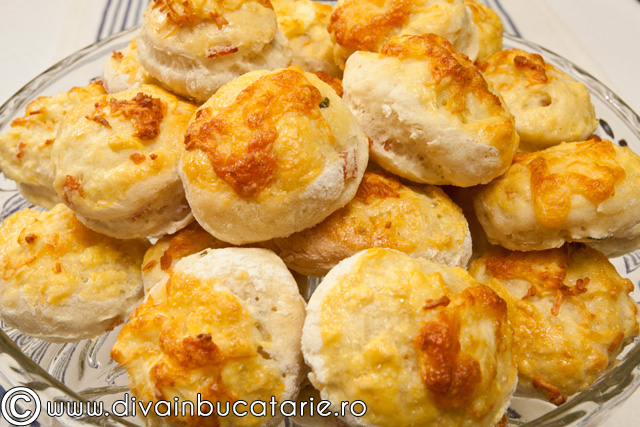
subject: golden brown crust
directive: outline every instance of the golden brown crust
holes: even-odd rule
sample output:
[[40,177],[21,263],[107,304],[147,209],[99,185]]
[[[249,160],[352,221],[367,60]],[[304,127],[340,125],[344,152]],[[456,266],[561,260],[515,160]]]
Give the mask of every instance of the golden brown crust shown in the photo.
[[[238,1],[219,1],[213,2],[197,3],[193,0],[153,0],[151,7],[165,14],[170,22],[178,27],[185,27],[192,28],[204,22],[211,22],[216,24],[220,29],[229,23],[222,15],[231,7],[237,7],[243,3]],[[269,0],[250,0],[272,10],[273,8]]]
[[323,71],[314,71],[313,73],[322,81],[326,83],[333,88],[337,95],[342,98],[344,93],[341,79],[334,77]]
[[396,190],[398,190],[402,184],[398,179],[389,174],[382,172],[375,173],[367,172],[364,175],[355,197],[360,201],[368,205],[372,203],[376,199],[381,199],[389,197],[399,198],[399,195]]
[[161,99],[153,97],[143,92],[139,92],[130,100],[122,100],[110,98],[108,104],[106,99],[96,103],[96,108],[92,114],[86,118],[95,121],[111,129],[108,121],[100,114],[104,114],[105,108],[108,106],[110,110],[110,116],[115,117],[122,115],[127,119],[131,120],[135,130],[132,136],[148,141],[155,139],[158,136],[163,119],[166,114],[167,106]]
[[[308,81],[300,69],[290,68],[261,77],[247,87],[237,96],[236,101],[220,111],[216,116],[210,117],[205,110],[199,110],[187,131],[185,141],[187,151],[200,150],[206,153],[217,176],[229,185],[241,198],[254,198],[275,179],[278,162],[272,147],[278,136],[276,124],[286,113],[297,113],[321,122],[320,103],[324,100],[319,90]],[[241,140],[236,138],[237,123],[243,123],[249,134]]]
[[377,51],[393,29],[401,26],[408,22],[411,11],[412,0],[382,0],[363,2],[359,0],[346,0],[334,9],[328,28],[329,32],[333,34],[336,40],[341,45],[356,50]]
[[621,277],[611,263],[600,253],[583,244],[565,244],[562,248],[540,251],[518,252],[495,247],[470,264],[469,271],[478,281],[491,287],[507,302],[509,319],[514,331],[514,351],[518,360],[519,386],[522,392],[530,394],[544,393],[551,402],[557,405],[564,403],[567,396],[585,389],[611,364],[624,346],[639,333],[637,305],[629,295],[634,287],[630,281]]
[[562,226],[569,214],[571,207],[571,197],[578,194],[584,197],[596,205],[601,203],[615,195],[615,187],[626,178],[626,172],[616,160],[617,154],[610,141],[603,141],[591,140],[576,144],[573,156],[577,158],[576,162],[586,167],[587,173],[582,173],[574,171],[550,172],[553,167],[565,160],[559,157],[545,156],[539,153],[519,154],[514,158],[514,164],[522,164],[530,170],[530,183],[532,198],[537,219],[545,226],[554,228]]

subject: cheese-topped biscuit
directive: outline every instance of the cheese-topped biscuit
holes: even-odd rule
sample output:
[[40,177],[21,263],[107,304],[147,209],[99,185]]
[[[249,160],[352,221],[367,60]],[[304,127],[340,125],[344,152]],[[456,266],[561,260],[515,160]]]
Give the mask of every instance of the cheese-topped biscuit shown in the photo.
[[56,342],[67,342],[94,337],[119,325],[142,298],[142,289],[140,267],[144,253],[150,244],[145,240],[119,240],[101,235],[86,228],[66,206],[59,204],[49,211],[22,210],[6,219],[0,228],[0,318],[7,324],[25,333],[44,340]]
[[350,55],[356,51],[379,52],[382,46],[392,37],[402,35],[419,35],[429,33],[435,33],[449,40],[458,52],[467,56],[473,61],[477,58],[479,47],[477,29],[473,22],[471,11],[466,8],[463,0],[339,0],[332,14],[328,29],[336,45],[334,53],[336,63],[343,70]]
[[[263,249],[227,248],[207,251],[189,256],[178,262],[165,282],[155,286],[121,331],[111,353],[112,358],[127,369],[131,392],[139,401],[150,402],[159,400],[196,402],[198,397],[224,409],[239,399],[249,403],[258,400],[269,402],[273,398],[279,402],[296,398],[302,378],[303,364],[300,346],[301,329],[304,319],[304,302],[298,291],[295,281],[282,262],[275,254]],[[228,416],[192,417],[177,417],[171,421],[181,425],[251,426],[276,426],[283,416],[239,417],[227,410]],[[166,425],[154,414],[145,420],[150,425]]]
[[100,82],[96,82],[84,87],[78,87],[51,97],[40,97],[29,103],[26,108],[25,115],[12,121],[9,131],[0,137],[0,169],[6,177],[15,181],[22,195],[33,204],[50,208],[60,201],[53,187],[54,172],[51,163],[51,154],[52,146],[55,141],[59,125],[66,113],[77,105],[89,102],[105,93],[104,89]]
[[252,70],[273,69],[289,66],[291,54],[286,37],[279,31],[275,12],[269,0],[152,0],[145,11],[138,37],[138,53],[140,62],[150,74],[173,92],[193,99],[201,103],[205,101],[227,82]]
[[480,189],[474,198],[475,210],[490,242],[514,250],[540,250],[560,247],[567,241],[591,242],[612,238],[635,239],[640,231],[640,171],[640,158],[627,147],[621,147],[604,140],[593,139],[582,142],[565,143],[537,152],[517,155],[513,164],[505,174]]
[[515,49],[500,51],[478,65],[485,77],[501,95],[510,111],[515,116],[516,128],[521,138],[521,151],[531,151],[540,150],[564,142],[581,141],[587,139],[597,127],[598,123],[588,90],[584,85],[545,61],[542,56]]
[[478,32],[479,48],[477,60],[481,61],[502,50],[503,25],[498,15],[494,10],[477,0],[464,0],[465,4],[472,13],[472,18]]
[[120,51],[114,51],[105,64],[102,75],[103,82],[106,90],[110,93],[116,93],[133,87],[137,87],[144,84],[159,84],[157,80],[150,76],[142,67],[138,59],[137,48],[137,39],[135,36],[124,49]]
[[471,255],[471,242],[468,225],[459,207],[454,204],[440,188],[432,186],[406,186],[393,176],[378,172],[366,172],[354,199],[316,226],[274,241],[279,249],[277,253],[284,260],[288,267],[302,274],[317,276],[323,276],[340,261],[353,255],[362,250],[377,247],[396,249],[415,257],[421,257],[450,266],[465,267]]
[[512,252],[502,248],[493,250],[471,263],[470,272],[477,280],[490,286],[507,302],[509,319],[514,331],[513,347],[518,366],[518,387],[523,393],[545,395],[553,404],[562,404],[567,396],[586,389],[611,364],[624,347],[638,335],[638,307],[629,294],[635,288],[631,281],[620,276],[613,265],[600,253],[582,244],[567,244],[561,248],[543,251],[523,252]]
[[416,182],[440,185],[448,184],[465,187],[488,182],[505,172],[517,150],[519,140],[512,117],[504,106],[499,96],[493,92],[478,69],[463,55],[457,54],[449,42],[433,33],[417,36],[403,36],[392,39],[382,47],[381,53],[357,52],[349,58],[344,76],[344,100],[354,113],[365,133],[371,140],[370,154],[373,160],[388,171]]
[[349,425],[359,426],[396,427],[432,425],[449,426],[492,426],[502,418],[516,384],[516,366],[511,349],[512,333],[508,324],[506,303],[491,289],[478,283],[463,269],[446,267],[424,259],[414,258],[390,249],[369,249],[342,261],[324,279],[310,299],[302,337],[303,355],[312,372],[308,377],[324,398],[338,407],[342,401],[364,401],[367,411],[360,419],[348,414],[345,419]]
[[52,158],[55,170],[54,188],[62,200],[77,213],[80,220],[94,230],[118,238],[128,238],[161,235],[174,232],[188,224],[192,218],[178,173],[178,163],[184,148],[182,141],[189,121],[195,110],[194,106],[153,85],[146,85],[100,98],[97,102],[86,103],[69,112],[60,127]]
[[333,9],[332,5],[320,3],[310,0],[271,0],[272,4],[276,13],[279,26],[281,30],[287,38],[292,52],[292,65],[297,65],[310,72],[323,71],[333,76],[341,76],[342,72],[336,64],[333,56],[334,44],[327,29]]
[[145,293],[146,293],[156,284],[161,282],[167,278],[171,269],[180,260],[185,257],[202,251],[206,249],[216,249],[228,247],[230,245],[217,239],[205,231],[197,222],[194,222],[183,229],[173,234],[165,236],[157,241],[153,246],[146,251],[142,265],[142,275]]
[[191,122],[185,138],[186,152],[182,158],[181,174],[189,203],[198,222],[216,238],[234,244],[257,242],[285,236],[317,224],[354,197],[368,161],[367,138],[358,127],[353,116],[333,89],[313,75],[293,66],[288,69],[248,73],[224,86],[198,110]]

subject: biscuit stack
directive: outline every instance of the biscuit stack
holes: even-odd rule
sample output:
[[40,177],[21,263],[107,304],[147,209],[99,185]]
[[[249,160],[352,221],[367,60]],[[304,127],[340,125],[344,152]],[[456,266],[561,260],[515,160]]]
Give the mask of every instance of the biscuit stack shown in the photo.
[[[495,12],[474,0],[339,0],[335,8],[305,0],[152,0],[136,39],[106,61],[102,82],[34,101],[0,140],[0,167],[30,202],[52,209],[46,212],[24,211],[4,220],[1,237],[0,317],[14,328],[49,341],[70,341],[94,337],[131,318],[120,332],[111,356],[128,370],[132,394],[142,401],[206,399],[217,402],[296,399],[306,372],[310,380],[302,394],[328,400],[339,410],[341,401],[364,401],[368,411],[360,417],[347,414],[336,423],[357,426],[494,425],[503,420],[514,390],[559,404],[594,382],[638,332],[637,305],[629,295],[633,288],[598,250],[617,255],[640,246],[639,156],[592,134],[598,125],[587,89],[533,53],[502,49],[502,25]],[[274,426],[282,417],[213,416],[209,419],[175,417],[170,425]],[[325,276],[305,307],[307,276]],[[302,425],[326,425],[327,420],[299,417]],[[147,425],[167,425],[165,420],[149,415]]]

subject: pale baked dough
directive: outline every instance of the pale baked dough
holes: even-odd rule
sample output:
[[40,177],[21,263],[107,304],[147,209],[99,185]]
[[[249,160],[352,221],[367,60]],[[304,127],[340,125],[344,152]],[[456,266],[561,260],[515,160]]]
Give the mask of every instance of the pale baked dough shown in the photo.
[[478,34],[479,48],[478,54],[476,60],[481,61],[502,50],[503,25],[498,15],[494,10],[477,0],[464,0],[464,3],[471,12],[473,21],[476,26]]
[[280,29],[287,38],[292,52],[292,65],[297,65],[309,72],[323,71],[334,77],[340,77],[343,73],[335,63],[333,54],[334,50],[334,44],[327,29],[333,8],[331,4],[325,4],[310,0],[271,0]]
[[629,149],[598,138],[583,142],[564,143],[538,152],[517,155],[513,164],[505,174],[482,188],[474,198],[475,210],[490,242],[514,250],[540,250],[560,247],[567,241],[589,242],[610,239],[635,239],[640,231],[640,157]]
[[517,151],[519,139],[515,129],[513,118],[504,106],[500,97],[493,92],[478,69],[464,56],[456,53],[449,42],[433,33],[419,36],[403,36],[392,39],[382,47],[381,53],[357,52],[349,58],[344,75],[344,100],[356,116],[360,125],[371,141],[370,154],[373,160],[388,171],[416,182],[440,185],[448,184],[466,187],[488,182],[505,172]]
[[622,278],[604,255],[582,244],[567,244],[561,248],[543,251],[523,252],[512,252],[505,249],[495,249],[471,263],[470,272],[477,280],[490,286],[507,302],[509,319],[514,331],[513,346],[518,365],[518,389],[525,394],[546,396],[553,404],[562,404],[568,396],[585,389],[614,362],[615,357],[638,335],[638,307],[629,294],[635,289],[631,280]]
[[367,406],[366,414],[359,418],[347,414],[344,421],[353,426],[400,427],[431,425],[448,426],[492,426],[502,418],[516,384],[516,364],[511,350],[512,334],[507,319],[507,305],[490,288],[480,285],[463,269],[446,267],[423,259],[416,259],[397,251],[379,248],[363,251],[341,262],[326,276],[309,301],[302,337],[302,348],[305,360],[312,370],[309,378],[325,400],[330,400],[337,409],[342,401],[363,401]]
[[485,77],[502,96],[509,110],[515,118],[516,128],[521,138],[521,150],[527,152],[539,150],[564,142],[582,141],[588,138],[597,127],[598,123],[588,90],[584,85],[545,61],[542,56],[515,49],[511,49],[499,52],[478,64]]
[[323,276],[340,261],[353,255],[362,250],[377,247],[396,249],[414,257],[420,257],[453,267],[465,267],[471,255],[471,240],[467,223],[459,207],[454,204],[440,188],[433,186],[405,186],[396,178],[388,174],[377,172],[366,172],[354,199],[316,226],[283,238],[274,239],[278,254],[291,269],[305,275]]
[[115,93],[145,84],[159,84],[159,82],[148,74],[142,67],[138,59],[137,48],[137,38],[133,37],[127,47],[120,51],[114,51],[105,64],[102,75],[104,86],[108,93]]
[[[303,363],[300,346],[301,329],[304,321],[304,302],[298,291],[295,281],[282,262],[274,253],[263,249],[228,248],[207,251],[188,256],[177,263],[166,281],[153,287],[150,293],[121,331],[111,353],[112,358],[127,369],[131,392],[140,400],[147,402],[159,399],[173,401],[174,397],[195,402],[197,395],[214,403],[239,400],[250,402],[257,400],[269,402],[272,395],[278,401],[295,399],[302,379]],[[237,417],[231,414],[225,417],[215,417],[206,421],[221,426],[276,426],[283,417]],[[155,416],[148,416],[145,421],[150,426],[175,425]],[[188,425],[202,425],[204,418],[189,420]],[[181,426],[188,420],[178,418]]]
[[94,337],[121,324],[143,297],[140,268],[144,252],[150,246],[146,240],[118,240],[101,235],[86,228],[66,206],[59,204],[49,211],[44,212],[28,209],[20,211],[6,219],[0,228],[0,317],[6,324],[34,337],[53,342],[70,342]]
[[183,137],[189,121],[196,107],[154,85],[143,85],[81,105],[68,113],[60,127],[56,143],[52,151],[52,160],[55,171],[54,188],[64,203],[76,212],[83,223],[96,231],[118,238],[157,236],[175,232],[193,220],[178,173],[178,162],[184,150]]
[[77,87],[52,97],[46,96],[40,97],[29,103],[26,108],[25,115],[12,121],[9,131],[0,137],[0,169],[7,178],[16,181],[21,194],[32,204],[50,208],[61,201],[53,188],[54,173],[51,163],[51,154],[52,146],[55,141],[59,125],[66,113],[76,106],[93,100],[106,92],[100,82],[95,82],[83,87]]
[[266,69],[270,70],[288,66],[291,60],[291,52],[286,38],[278,28],[276,15],[269,0],[152,0],[145,11],[138,36],[138,53],[140,62],[150,74],[173,92],[203,103],[224,84],[250,71]]
[[339,0],[332,14],[328,29],[335,43],[334,57],[337,65],[343,70],[350,55],[357,51],[379,52],[380,48],[392,37],[402,35],[419,35],[429,33],[434,33],[448,39],[458,52],[467,56],[474,62],[478,54],[479,46],[477,29],[473,22],[471,11],[466,8],[463,0]]
[[181,175],[189,202],[195,217],[202,227],[218,239],[234,244],[245,244],[285,236],[317,224],[353,198],[366,168],[368,157],[367,138],[358,127],[353,116],[335,91],[312,74],[303,72],[298,66],[286,69],[248,73],[224,86],[198,110],[191,122],[185,138],[186,152],[181,161]]

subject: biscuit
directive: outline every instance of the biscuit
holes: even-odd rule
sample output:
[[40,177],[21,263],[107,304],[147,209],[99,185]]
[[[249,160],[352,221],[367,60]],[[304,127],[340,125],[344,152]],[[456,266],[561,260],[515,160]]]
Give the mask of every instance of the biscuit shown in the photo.
[[348,59],[343,81],[345,101],[355,115],[362,129],[371,140],[370,154],[373,160],[385,169],[404,178],[417,182],[438,185],[452,185],[466,187],[488,182],[505,172],[517,150],[519,140],[512,117],[498,96],[494,94],[478,69],[465,57],[455,52],[449,42],[433,33],[419,36],[404,36],[392,39],[382,47],[381,53],[357,52]]
[[185,138],[186,150],[181,162],[181,174],[188,200],[195,217],[202,227],[218,239],[237,245],[263,241],[288,235],[317,224],[353,198],[364,173],[368,159],[367,138],[358,127],[354,118],[335,91],[312,74],[303,72],[298,66],[287,69],[249,73],[227,84],[199,109],[191,121]]
[[421,257],[449,266],[465,267],[471,255],[471,240],[467,223],[459,207],[452,202],[440,188],[432,186],[406,186],[393,176],[378,172],[366,172],[354,199],[316,226],[273,241],[279,249],[276,253],[284,260],[288,267],[302,274],[314,276],[323,276],[340,261],[353,255],[362,250],[377,247],[396,249],[414,257]]
[[517,155],[513,164],[505,174],[482,188],[474,197],[475,211],[491,243],[513,250],[540,250],[557,248],[570,241],[586,242],[610,239],[635,239],[640,231],[640,158],[627,147],[620,147],[600,138],[582,142],[565,143],[537,152]]
[[0,316],[6,324],[34,337],[53,342],[69,342],[94,337],[121,324],[143,297],[140,268],[143,255],[149,245],[146,240],[118,240],[101,235],[86,228],[66,206],[59,204],[47,212],[26,209],[16,213],[5,220],[0,229],[0,257],[2,261],[0,281]]
[[477,0],[464,0],[464,3],[471,12],[473,21],[476,26],[478,34],[479,49],[476,61],[485,60],[494,54],[502,50],[503,25],[498,15],[494,10]]
[[135,36],[124,49],[120,51],[114,51],[105,64],[103,69],[102,78],[105,88],[108,93],[116,93],[145,84],[154,84],[158,86],[159,82],[149,75],[142,67],[138,59],[137,48],[137,39]]
[[185,0],[152,0],[145,11],[138,36],[138,54],[140,62],[146,71],[173,92],[203,103],[223,85],[233,79],[253,70],[269,70],[289,66],[291,59],[291,53],[286,37],[279,31],[275,11],[268,0],[211,0],[207,1]]
[[597,128],[598,123],[587,87],[543,60],[542,56],[515,49],[500,51],[478,65],[485,77],[502,96],[506,105],[515,118],[516,128],[521,138],[521,150],[527,152],[539,150],[564,142],[582,141],[588,138]]
[[379,52],[382,46],[394,36],[434,33],[443,37],[451,42],[456,51],[467,56],[474,62],[478,54],[479,46],[477,29],[473,22],[471,11],[466,8],[463,0],[385,0],[381,1],[363,0],[339,0],[332,14],[328,28],[335,45],[334,56],[336,64],[343,70],[350,55],[357,51]]
[[[144,402],[163,400],[196,401],[198,392],[201,398],[225,407],[226,402],[240,400],[251,402],[258,400],[269,402],[272,396],[278,401],[295,399],[302,379],[303,363],[300,346],[301,329],[304,321],[304,302],[298,291],[295,281],[282,262],[274,253],[263,249],[227,248],[206,251],[186,257],[177,263],[166,281],[155,286],[121,331],[111,353],[112,358],[127,369],[132,394]],[[224,417],[213,416],[207,420],[207,425],[232,426],[276,426],[283,417],[237,417],[231,414]],[[203,419],[196,417],[187,420],[181,417],[174,421],[179,424],[202,425]],[[154,414],[146,419],[147,425],[164,425]]]
[[341,401],[363,401],[367,407],[366,413],[358,419],[347,413],[344,421],[353,426],[401,427],[429,425],[452,426],[492,426],[502,418],[516,384],[516,366],[511,349],[512,334],[507,320],[507,305],[489,288],[479,284],[463,269],[446,267],[424,259],[416,259],[391,249],[369,249],[341,262],[326,276],[309,301],[302,337],[302,348],[305,360],[313,372],[308,376],[323,398],[338,407]]
[[55,141],[59,125],[66,113],[75,106],[90,101],[106,93],[100,82],[94,82],[87,86],[74,88],[69,91],[58,94],[52,97],[47,96],[38,98],[28,104],[24,116],[14,120],[8,132],[0,137],[0,169],[7,178],[16,181],[19,190],[28,201],[35,205],[51,208],[60,201],[53,187],[54,176],[51,161],[51,154],[52,146]]
[[635,287],[630,280],[622,278],[604,255],[582,244],[565,244],[559,249],[528,252],[512,252],[505,249],[495,249],[472,262],[469,271],[477,280],[490,286],[507,302],[509,319],[514,331],[513,349],[518,363],[518,388],[523,394],[544,395],[553,403],[562,405],[568,396],[585,389],[614,362],[615,357],[638,335],[638,306],[629,295]]
[[178,261],[185,257],[202,251],[206,249],[217,249],[231,246],[230,245],[215,238],[205,231],[197,222],[194,222],[183,229],[173,234],[165,236],[160,239],[151,247],[146,251],[142,265],[142,276],[145,294],[156,284],[168,278],[170,269],[173,268]]
[[54,188],[64,203],[77,213],[80,220],[91,229],[116,238],[129,238],[161,235],[175,232],[188,224],[192,218],[178,173],[178,163],[184,148],[182,141],[188,122],[195,110],[194,106],[153,85],[145,85],[100,98],[97,103],[86,103],[69,112],[60,126],[58,137],[51,156],[55,171]]
[[323,71],[334,77],[339,77],[343,74],[336,64],[333,56],[334,44],[327,29],[333,5],[320,3],[310,0],[270,0],[276,13],[279,27],[288,40],[292,53],[291,65],[297,65],[309,72]]

